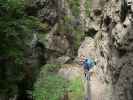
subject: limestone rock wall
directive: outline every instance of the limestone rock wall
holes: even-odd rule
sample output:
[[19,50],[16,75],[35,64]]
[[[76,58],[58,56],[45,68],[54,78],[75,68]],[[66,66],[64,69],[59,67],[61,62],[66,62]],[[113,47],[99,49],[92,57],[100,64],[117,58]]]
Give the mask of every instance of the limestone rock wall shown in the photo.
[[88,20],[88,30],[92,29],[95,30],[96,34],[94,38],[95,42],[97,58],[97,70],[96,70],[98,78],[108,87],[105,90],[108,98],[104,97],[104,100],[133,100],[133,57],[132,59],[133,53],[133,23],[132,19],[133,15],[133,1],[131,0],[93,0],[92,4],[91,15],[90,13],[90,18],[85,21],[87,22]]

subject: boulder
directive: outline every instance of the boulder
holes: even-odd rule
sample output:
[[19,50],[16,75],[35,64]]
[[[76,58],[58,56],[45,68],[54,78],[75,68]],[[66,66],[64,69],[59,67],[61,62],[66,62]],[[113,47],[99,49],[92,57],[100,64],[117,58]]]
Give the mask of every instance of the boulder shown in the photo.
[[76,77],[81,77],[83,75],[82,72],[83,74],[82,69],[79,65],[75,64],[70,65],[72,64],[66,64],[61,67],[64,67],[60,69],[58,73],[58,74],[67,80],[72,80],[78,78]]
[[60,56],[62,57],[58,57],[56,60],[56,63],[60,64],[64,64],[69,62],[71,59],[69,56]]

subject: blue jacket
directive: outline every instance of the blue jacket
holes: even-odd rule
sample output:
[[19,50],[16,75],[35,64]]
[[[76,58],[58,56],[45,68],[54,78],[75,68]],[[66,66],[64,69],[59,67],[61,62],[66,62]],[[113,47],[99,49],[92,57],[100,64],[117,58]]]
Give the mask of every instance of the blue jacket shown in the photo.
[[90,58],[89,58],[85,59],[85,61],[83,63],[84,69],[87,69],[88,71],[95,65],[95,61],[94,61]]

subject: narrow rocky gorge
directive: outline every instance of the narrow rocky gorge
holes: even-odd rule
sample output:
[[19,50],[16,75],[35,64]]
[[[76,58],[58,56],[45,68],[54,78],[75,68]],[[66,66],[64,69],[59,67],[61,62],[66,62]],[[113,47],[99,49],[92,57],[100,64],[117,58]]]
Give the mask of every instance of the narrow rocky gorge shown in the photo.
[[[89,8],[90,12],[90,16],[86,16],[85,8],[85,4],[88,0],[80,0],[79,24],[81,24],[81,28],[83,33],[85,33],[85,37],[83,42],[78,50],[78,55],[75,61],[78,61],[78,57],[82,54],[91,57],[96,60],[96,66],[94,70],[96,76],[92,78],[92,82],[91,80],[85,88],[91,88],[90,95],[92,100],[133,100],[132,93],[133,83],[132,76],[133,76],[132,72],[133,68],[132,59],[132,39],[132,35],[133,29],[132,31],[133,24],[132,26],[133,2],[130,0],[95,0],[91,1],[91,7]],[[75,18],[68,4],[67,0],[59,0],[57,1],[53,0],[51,1],[47,0],[42,1],[32,1],[36,3],[30,3],[35,4],[28,8],[39,7],[36,13],[38,17],[40,17],[43,21],[47,21],[51,26],[51,30],[48,35],[48,49],[54,51],[48,57],[50,63],[58,63],[62,62],[64,56],[66,58],[64,63],[71,59],[74,55],[73,41],[74,37],[73,31],[66,32],[58,29],[62,28],[59,26],[66,24],[60,20],[65,16],[69,18]]]
[[[133,100],[133,33],[133,0],[24,0],[24,16],[32,17],[29,19],[38,19],[39,28],[35,28],[35,26],[29,31],[25,34],[26,38],[20,37],[20,39],[16,40],[15,43],[18,42],[17,46],[19,45],[24,54],[24,61],[20,63],[23,69],[23,75],[17,79],[15,85],[13,84],[14,80],[9,78],[10,75],[17,75],[17,69],[15,73],[10,67],[8,70],[8,66],[16,66],[14,58],[23,54],[16,54],[19,52],[15,49],[11,50],[11,55],[6,57],[6,52],[3,56],[0,50],[0,65],[2,65],[0,71],[3,76],[1,76],[0,84],[5,85],[1,82],[5,82],[6,77],[13,86],[10,86],[9,89],[5,89],[5,88],[0,89],[0,100],[51,100],[51,98],[54,100],[83,100],[87,96],[91,100]],[[83,67],[80,63],[80,58],[81,54],[87,57],[90,57],[96,61],[96,64],[92,70],[91,79],[85,81]],[[13,24],[9,23],[9,27],[20,25],[22,24],[21,28],[25,29],[24,24],[20,20],[19,25],[13,22]],[[1,8],[1,5],[5,3],[0,1],[0,17],[2,16],[3,18],[5,8]],[[6,42],[10,42],[5,39],[5,40],[0,37],[0,42],[2,46],[1,50],[7,46],[2,44],[6,41]],[[16,10],[10,10],[14,13],[8,15],[13,16]],[[13,40],[12,37],[15,32],[13,31],[10,38]],[[2,26],[3,22],[0,18],[0,25]],[[11,49],[16,48],[13,43]],[[29,26],[32,26],[33,22],[32,20]],[[20,45],[18,41],[23,41]],[[5,30],[10,33],[9,29]],[[17,16],[15,20],[18,20],[18,16]],[[20,61],[23,59],[18,59],[16,60]],[[17,5],[17,2],[13,6]],[[17,31],[20,30],[18,27]],[[4,34],[5,31],[2,30]],[[28,23],[30,22],[28,19]],[[4,37],[8,37],[8,35]],[[21,72],[18,74],[22,74]],[[5,78],[4,80],[3,75]]]

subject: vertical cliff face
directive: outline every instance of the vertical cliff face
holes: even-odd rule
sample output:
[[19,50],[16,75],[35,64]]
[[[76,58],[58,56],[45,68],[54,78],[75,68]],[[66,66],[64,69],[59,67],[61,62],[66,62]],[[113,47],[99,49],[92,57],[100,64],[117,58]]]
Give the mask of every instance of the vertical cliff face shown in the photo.
[[98,77],[103,83],[107,85],[107,87],[109,86],[111,87],[106,90],[105,90],[108,97],[106,98],[105,96],[104,100],[132,100],[133,98],[133,72],[132,74],[133,68],[133,57],[132,59],[133,53],[133,23],[132,19],[133,11],[133,1],[131,0],[93,0],[92,3],[92,7],[90,16],[89,20],[85,21],[90,23],[88,25],[88,30],[94,30],[94,34],[96,31],[95,39],[94,37],[97,57],[96,55],[97,61],[97,73]]
[[[68,2],[65,0],[27,0],[26,3],[27,8],[26,11],[28,15],[33,15],[38,17],[47,27],[43,27],[43,33],[47,33],[38,37],[40,37],[40,41],[46,45],[47,51],[48,51],[46,57],[47,55],[47,62],[50,63],[55,63],[57,58],[65,55],[67,56],[71,56],[71,58],[74,54],[73,53],[73,48],[72,46],[74,45],[73,38],[74,40],[72,28],[74,26],[71,26],[72,20],[73,17],[70,9],[69,6]],[[44,40],[41,38],[45,38],[46,41],[42,41]]]

